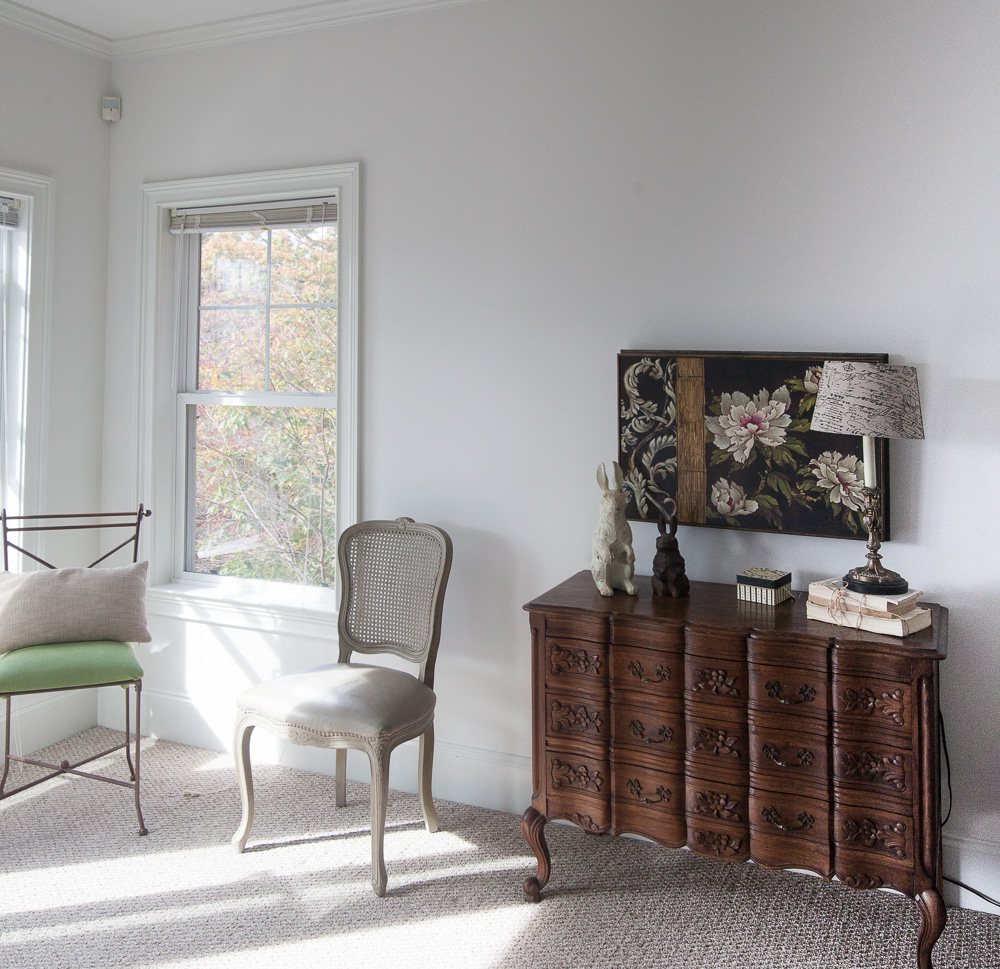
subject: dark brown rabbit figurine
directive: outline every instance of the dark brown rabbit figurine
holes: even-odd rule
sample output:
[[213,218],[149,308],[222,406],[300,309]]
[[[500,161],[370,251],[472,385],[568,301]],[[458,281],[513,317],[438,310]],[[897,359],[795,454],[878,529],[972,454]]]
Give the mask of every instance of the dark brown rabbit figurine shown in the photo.
[[679,551],[679,544],[676,536],[677,522],[676,514],[669,519],[669,534],[667,530],[667,521],[661,513],[658,519],[659,537],[656,542],[656,552],[653,562],[652,588],[655,595],[674,597],[683,597],[689,594],[690,582],[685,572],[685,562]]

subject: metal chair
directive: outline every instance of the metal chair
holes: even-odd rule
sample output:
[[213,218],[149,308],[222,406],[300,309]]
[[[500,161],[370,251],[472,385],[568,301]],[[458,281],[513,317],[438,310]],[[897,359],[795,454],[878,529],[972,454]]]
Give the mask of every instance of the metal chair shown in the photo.
[[[20,648],[0,655],[0,694],[6,705],[3,772],[0,776],[0,801],[52,778],[67,774],[84,777],[132,789],[140,835],[147,835],[140,805],[140,744],[139,723],[143,670],[130,643],[102,641],[81,643],[51,643]],[[66,759],[58,765],[10,754],[11,697],[34,694],[93,688],[120,685],[125,693],[125,741],[70,765]],[[1,513],[4,570],[9,571],[9,554],[12,549],[50,570],[58,567],[18,544],[23,533],[57,532],[104,529],[130,529],[129,537],[86,567],[92,569],[120,550],[132,545],[132,563],[137,562],[140,526],[152,512],[139,504],[137,512],[9,516],[5,508]],[[120,749],[124,749],[131,780],[126,781],[80,770],[81,766]],[[48,769],[50,773],[10,790],[4,789],[12,761]],[[129,686],[135,690],[134,760],[131,752]]]
[[[368,521],[346,528],[337,547],[342,594],[338,621],[339,663],[288,675],[252,687],[239,695],[235,740],[235,756],[242,801],[242,819],[232,841],[238,851],[244,851],[255,814],[249,742],[256,725],[292,743],[336,750],[335,800],[339,808],[346,803],[346,749],[363,750],[369,759],[371,774],[372,889],[378,897],[384,895],[387,881],[383,847],[390,753],[399,744],[419,736],[419,797],[427,831],[437,831],[438,819],[431,796],[435,696],[432,687],[445,589],[452,560],[451,538],[439,528],[401,517],[395,521]],[[390,653],[419,665],[417,676],[385,667],[350,663],[352,653]]]

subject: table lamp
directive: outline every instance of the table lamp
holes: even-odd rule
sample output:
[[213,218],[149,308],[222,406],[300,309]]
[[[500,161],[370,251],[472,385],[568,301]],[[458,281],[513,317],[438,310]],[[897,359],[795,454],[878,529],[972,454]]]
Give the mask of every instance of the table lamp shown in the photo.
[[867,564],[849,571],[844,577],[847,588],[855,592],[898,596],[908,591],[908,582],[898,574],[881,565],[881,496],[876,474],[875,447],[874,438],[923,439],[924,435],[915,368],[874,362],[842,361],[831,360],[824,363],[810,429],[815,431],[862,436],[863,441],[864,501],[864,521],[869,532]]

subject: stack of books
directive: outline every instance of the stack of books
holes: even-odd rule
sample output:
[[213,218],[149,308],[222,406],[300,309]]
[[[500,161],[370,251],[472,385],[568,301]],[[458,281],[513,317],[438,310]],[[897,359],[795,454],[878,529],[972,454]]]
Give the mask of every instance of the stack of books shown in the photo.
[[807,618],[815,620],[893,636],[907,636],[931,625],[931,611],[916,604],[923,593],[919,590],[911,590],[901,595],[891,596],[858,593],[847,589],[841,578],[832,578],[810,583],[808,590]]

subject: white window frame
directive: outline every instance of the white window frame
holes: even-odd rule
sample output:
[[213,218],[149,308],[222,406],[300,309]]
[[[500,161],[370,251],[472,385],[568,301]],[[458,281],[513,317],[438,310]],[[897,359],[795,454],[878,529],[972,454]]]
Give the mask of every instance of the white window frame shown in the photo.
[[45,506],[44,481],[41,466],[47,427],[47,404],[42,392],[49,359],[49,308],[51,304],[51,273],[53,229],[52,179],[0,167],[0,195],[20,201],[19,228],[11,233],[11,277],[0,296],[5,302],[3,320],[5,325],[3,371],[0,375],[0,418],[4,423],[2,436],[4,479],[0,484],[0,504],[13,514],[35,512]]
[[221,603],[232,602],[251,605],[258,617],[280,615],[287,607],[297,617],[302,608],[335,609],[338,590],[185,572],[186,510],[186,454],[184,417],[178,403],[187,356],[185,302],[189,297],[185,237],[169,235],[170,210],[201,206],[280,202],[284,200],[336,195],[338,199],[338,297],[337,458],[337,533],[358,520],[358,227],[359,165],[343,165],[153,183],[142,186],[140,257],[140,330],[137,351],[137,385],[140,389],[141,411],[136,479],[141,489],[137,497],[154,510],[145,534],[150,563],[150,586],[170,595],[207,597]]

